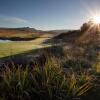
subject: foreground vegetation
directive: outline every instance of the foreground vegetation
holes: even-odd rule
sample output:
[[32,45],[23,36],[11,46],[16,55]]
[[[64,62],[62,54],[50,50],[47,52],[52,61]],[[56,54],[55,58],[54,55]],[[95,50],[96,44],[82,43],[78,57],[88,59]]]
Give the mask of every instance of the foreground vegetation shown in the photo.
[[[94,100],[99,100],[100,98],[99,92],[100,88],[98,85],[97,80],[98,80],[96,76],[93,72],[91,72],[84,70],[81,69],[77,71],[74,70],[76,69],[64,69],[61,65],[60,67],[59,59],[57,59],[54,57],[47,57],[47,60],[44,66],[40,66],[37,64],[30,68],[30,66],[28,66],[25,68],[24,68],[21,66],[20,65],[17,69],[13,63],[12,66],[4,66],[6,67],[0,70],[2,70],[0,74],[0,100],[40,100],[47,100],[48,97],[48,100],[72,100],[76,99],[87,100],[89,99]],[[82,66],[78,65],[76,66],[80,66],[80,67]]]

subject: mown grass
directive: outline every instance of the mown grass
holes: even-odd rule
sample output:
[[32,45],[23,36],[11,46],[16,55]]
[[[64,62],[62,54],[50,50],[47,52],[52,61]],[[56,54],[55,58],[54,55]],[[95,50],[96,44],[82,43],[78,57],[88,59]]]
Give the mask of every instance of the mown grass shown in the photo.
[[34,68],[30,68],[30,66],[28,66],[25,68],[24,68],[20,66],[17,68],[16,68],[13,63],[12,66],[4,66],[6,67],[0,70],[2,70],[0,74],[0,99],[3,100],[42,100],[71,100],[78,99],[87,100],[83,98],[88,98],[90,91],[94,91],[92,90],[95,89],[95,76],[87,71],[85,71],[85,72],[81,70],[76,72],[73,69],[65,71],[61,65],[60,67],[59,60],[60,59],[55,59],[55,57],[47,57],[47,60],[44,66],[40,66],[37,64],[32,67]]
[[43,39],[39,38],[38,39],[30,41],[17,41],[13,42],[15,41],[6,43],[0,43],[0,58],[1,58],[14,55],[19,54],[32,50],[43,48],[50,46],[51,45],[43,45],[41,44],[42,42],[43,41],[47,38],[41,38]]
[[19,54],[29,50],[35,49],[40,47],[42,46],[36,45],[35,45],[31,42],[11,42],[7,43],[0,43],[0,58],[13,55]]
[[45,34],[43,35],[42,35],[39,37],[33,40],[29,41],[16,41],[5,43],[0,43],[0,58],[1,58],[14,55],[24,53],[24,52],[32,50],[46,47],[51,46],[47,44],[45,45],[41,44],[48,39],[54,36],[53,34]]

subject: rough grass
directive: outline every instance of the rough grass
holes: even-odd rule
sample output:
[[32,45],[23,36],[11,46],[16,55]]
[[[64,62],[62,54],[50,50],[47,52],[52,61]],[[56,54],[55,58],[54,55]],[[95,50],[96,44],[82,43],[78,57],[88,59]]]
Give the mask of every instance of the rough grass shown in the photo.
[[0,96],[1,100],[34,100],[32,99],[39,100],[47,100],[48,97],[48,100],[65,100],[82,99],[88,97],[90,92],[88,91],[92,91],[95,87],[94,80],[95,76],[87,71],[88,72],[74,72],[73,69],[70,71],[64,72],[66,71],[62,68],[58,62],[59,62],[59,60],[54,58],[55,57],[47,57],[48,60],[46,62],[44,66],[41,66],[35,65],[31,70],[29,66],[23,69],[20,65],[18,68],[16,68],[13,63],[12,66],[5,66],[5,68],[1,69],[2,71],[0,74]]

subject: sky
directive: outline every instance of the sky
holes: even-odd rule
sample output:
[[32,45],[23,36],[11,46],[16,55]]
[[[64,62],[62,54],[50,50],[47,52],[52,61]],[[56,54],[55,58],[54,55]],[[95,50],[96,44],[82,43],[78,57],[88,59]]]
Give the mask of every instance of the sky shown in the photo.
[[80,28],[81,25],[85,22],[89,20],[92,16],[91,14],[95,14],[96,11],[100,9],[99,4],[100,6],[100,0],[0,0],[0,27],[32,27],[37,29],[46,30],[64,29],[76,29]]

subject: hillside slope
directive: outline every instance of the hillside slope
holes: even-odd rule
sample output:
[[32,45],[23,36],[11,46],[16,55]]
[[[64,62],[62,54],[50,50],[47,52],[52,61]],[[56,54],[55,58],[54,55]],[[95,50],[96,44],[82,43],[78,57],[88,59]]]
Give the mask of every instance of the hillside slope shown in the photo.
[[4,40],[8,40],[6,39],[11,40],[31,40],[40,36],[44,34],[50,33],[54,33],[53,32],[49,32],[33,29],[35,28],[24,27],[22,28],[0,28],[0,39]]

